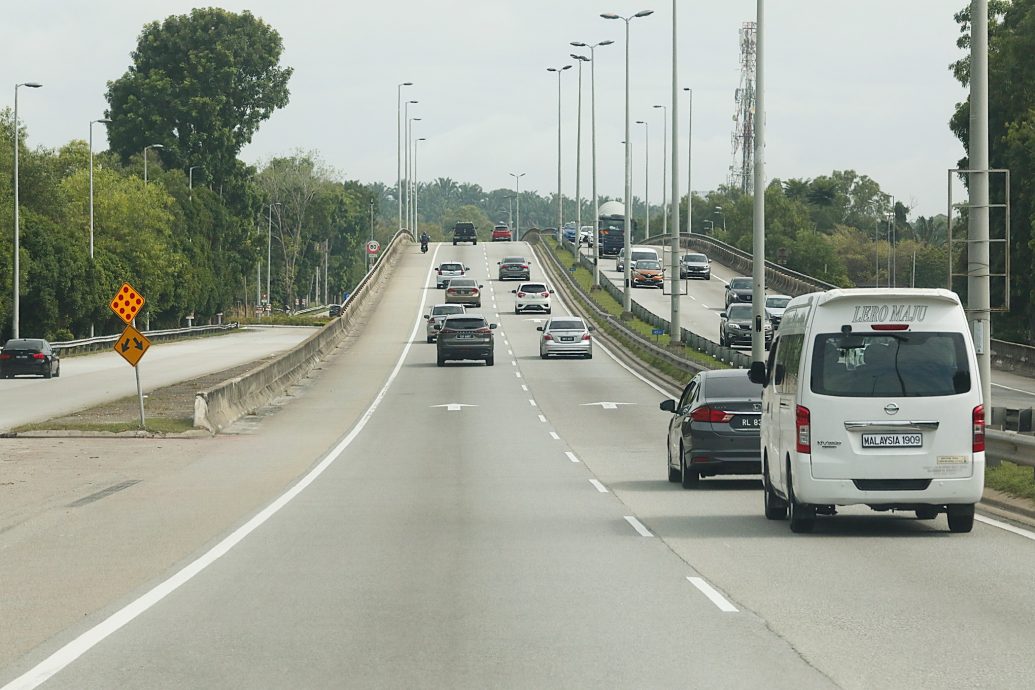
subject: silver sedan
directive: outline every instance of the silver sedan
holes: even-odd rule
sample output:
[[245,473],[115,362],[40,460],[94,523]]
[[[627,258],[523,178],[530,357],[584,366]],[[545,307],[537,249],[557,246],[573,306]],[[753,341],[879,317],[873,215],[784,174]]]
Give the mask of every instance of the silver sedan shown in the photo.
[[537,328],[542,334],[540,338],[540,358],[545,359],[552,355],[571,355],[580,356],[588,359],[592,358],[592,338],[590,332],[594,328],[586,324],[584,320],[578,317],[558,317],[549,319],[546,324]]

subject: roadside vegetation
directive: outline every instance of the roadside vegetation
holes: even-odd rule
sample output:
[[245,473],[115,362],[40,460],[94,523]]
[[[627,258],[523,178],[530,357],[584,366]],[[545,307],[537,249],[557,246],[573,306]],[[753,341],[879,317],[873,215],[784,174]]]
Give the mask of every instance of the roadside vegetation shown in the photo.
[[1032,467],[1020,466],[1004,460],[999,466],[986,468],[985,478],[987,486],[1015,497],[1028,500],[1035,504],[1035,479]]

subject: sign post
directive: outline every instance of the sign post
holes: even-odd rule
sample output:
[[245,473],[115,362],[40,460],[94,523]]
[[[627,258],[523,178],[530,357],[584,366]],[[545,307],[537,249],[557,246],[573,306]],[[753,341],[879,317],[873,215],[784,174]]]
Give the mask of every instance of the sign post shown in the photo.
[[138,364],[150,345],[150,341],[135,328],[135,318],[142,308],[146,299],[128,283],[124,283],[112,300],[109,305],[112,311],[124,321],[127,325],[114,347],[115,351],[134,367],[138,395],[141,429],[145,429],[145,419],[140,371]]
[[366,243],[366,249],[368,256],[368,273],[372,268],[376,260],[380,248],[380,243],[372,239]]

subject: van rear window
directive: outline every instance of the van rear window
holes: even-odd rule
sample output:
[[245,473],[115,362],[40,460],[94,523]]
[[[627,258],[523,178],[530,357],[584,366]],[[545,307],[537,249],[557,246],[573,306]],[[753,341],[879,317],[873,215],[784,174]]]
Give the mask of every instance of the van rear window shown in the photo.
[[811,388],[816,394],[852,397],[922,397],[955,395],[971,391],[972,380],[963,334],[947,332],[898,332],[876,335],[844,335],[837,333],[816,335],[812,359]]

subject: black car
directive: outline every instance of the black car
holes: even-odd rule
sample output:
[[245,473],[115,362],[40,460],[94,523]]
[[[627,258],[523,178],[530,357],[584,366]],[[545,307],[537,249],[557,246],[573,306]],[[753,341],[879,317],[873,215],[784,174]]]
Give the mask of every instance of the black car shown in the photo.
[[[727,310],[720,313],[719,339],[720,345],[731,347],[738,345],[751,345],[752,341],[753,308],[751,304],[735,304],[728,305]],[[765,346],[768,350],[772,343],[774,328],[772,322],[768,319],[764,319],[764,328]]]
[[729,304],[740,302],[750,303],[752,301],[753,285],[753,278],[741,276],[732,278],[726,286],[725,299],[725,304],[728,308]]
[[453,234],[453,238],[452,242],[454,246],[461,242],[471,242],[473,245],[477,245],[477,238],[476,229],[473,223],[467,222],[458,222],[454,225]]
[[683,488],[694,488],[702,477],[724,474],[759,474],[761,470],[761,450],[760,431],[762,386],[751,382],[745,369],[706,370],[695,376],[685,388],[678,402],[670,399],[661,402],[660,409],[671,413],[667,436],[668,481],[682,483]]
[[487,366],[494,366],[494,342],[493,331],[497,324],[490,324],[483,316],[475,314],[447,315],[441,324],[436,324],[437,366],[444,366],[447,360],[484,360]]
[[8,340],[0,353],[0,378],[11,378],[18,375],[36,375],[47,379],[60,376],[60,355],[45,339],[34,339],[20,338]]
[[341,316],[342,308],[340,304],[334,304],[329,306],[328,313],[328,317],[337,317]]

